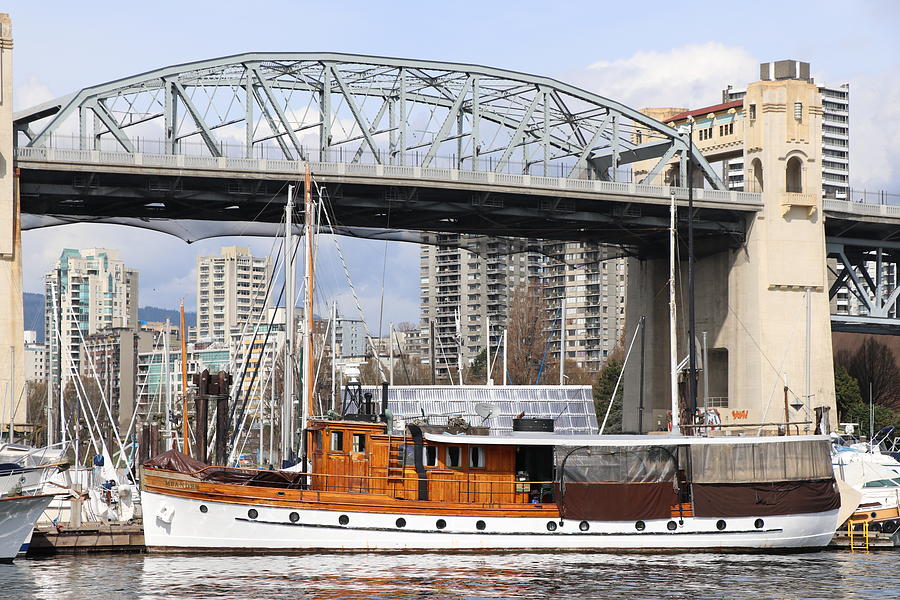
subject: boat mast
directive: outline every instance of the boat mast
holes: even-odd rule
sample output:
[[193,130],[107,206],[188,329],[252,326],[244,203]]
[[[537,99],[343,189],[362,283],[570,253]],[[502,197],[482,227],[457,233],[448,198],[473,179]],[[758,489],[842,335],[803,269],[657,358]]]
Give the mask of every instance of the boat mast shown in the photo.
[[669,327],[670,341],[670,375],[672,423],[672,434],[680,434],[680,418],[678,384],[678,370],[676,324],[676,305],[675,282],[676,256],[676,209],[675,194],[673,191],[671,195],[670,216],[670,264],[669,293],[670,319]]
[[189,454],[189,434],[187,389],[187,366],[186,335],[184,301],[180,301],[180,325],[181,347],[182,379],[182,407],[183,437],[182,450],[184,454]]
[[337,411],[337,385],[336,342],[337,313],[336,302],[333,302],[332,311],[331,338],[331,365],[332,369],[331,386],[332,408]]
[[313,235],[315,228],[315,210],[313,204],[311,190],[311,176],[309,166],[307,162],[304,180],[304,190],[305,240],[306,244],[305,295],[304,310],[306,324],[303,342],[304,372],[303,376],[304,388],[301,410],[299,455],[304,462],[306,458],[306,450],[305,433],[309,411],[313,399],[314,381],[314,360],[312,344],[313,322],[314,263],[313,246]]
[[165,406],[164,425],[165,423],[164,434],[168,440],[166,450],[172,449],[172,440],[174,433],[171,427],[170,417],[172,410],[171,370],[169,346],[170,321],[167,317],[165,328],[164,337],[164,360],[165,386]]
[[287,202],[285,209],[285,235],[284,240],[285,248],[284,275],[286,300],[285,307],[286,336],[283,369],[283,380],[281,422],[281,443],[280,452],[282,461],[291,460],[292,439],[291,432],[293,425],[293,391],[294,339],[295,335],[294,318],[295,291],[294,287],[294,238],[292,225],[293,207],[293,192],[294,186],[288,185]]

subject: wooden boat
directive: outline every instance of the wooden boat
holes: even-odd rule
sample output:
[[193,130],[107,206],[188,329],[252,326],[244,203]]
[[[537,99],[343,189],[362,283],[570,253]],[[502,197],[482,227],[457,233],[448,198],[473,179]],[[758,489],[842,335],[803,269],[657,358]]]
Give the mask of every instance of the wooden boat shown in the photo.
[[571,550],[806,549],[826,546],[836,530],[840,498],[833,478],[828,437],[571,436],[545,432],[518,432],[502,435],[472,428],[462,433],[450,433],[447,428],[410,424],[399,435],[373,415],[349,415],[339,419],[311,418],[306,432],[311,466],[308,473],[211,467],[175,451],[164,453],[142,466],[142,497],[146,545],[152,550],[512,550],[559,549]]

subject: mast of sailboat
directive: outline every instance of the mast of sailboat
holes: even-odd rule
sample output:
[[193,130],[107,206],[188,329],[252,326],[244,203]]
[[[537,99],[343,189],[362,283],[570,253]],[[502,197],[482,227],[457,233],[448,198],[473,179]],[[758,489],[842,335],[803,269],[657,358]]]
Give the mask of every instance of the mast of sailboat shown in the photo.
[[180,301],[180,325],[181,347],[182,385],[182,413],[183,437],[182,450],[184,454],[189,454],[189,434],[187,390],[187,366],[186,335],[184,301]]
[[172,380],[169,344],[170,321],[167,317],[165,328],[164,337],[164,360],[165,386],[165,406],[164,425],[165,423],[164,433],[167,439],[166,451],[172,449],[172,440],[174,436],[174,432],[171,427],[170,415],[172,414],[172,389],[171,391]]
[[676,306],[675,283],[676,253],[676,210],[675,193],[672,191],[670,209],[670,261],[669,296],[670,318],[669,328],[670,342],[670,359],[672,430],[672,434],[680,434],[678,378],[677,340],[676,335]]
[[313,323],[314,262],[313,245],[313,236],[315,228],[315,210],[313,204],[311,190],[311,176],[308,162],[305,169],[304,186],[304,204],[306,257],[304,311],[306,325],[304,329],[303,348],[303,376],[304,390],[301,408],[299,455],[302,460],[306,461],[306,452],[305,433],[309,411],[313,398],[314,359],[312,345]]
[[294,238],[292,225],[293,209],[293,186],[289,184],[287,194],[287,203],[285,209],[285,234],[284,241],[285,247],[284,274],[285,288],[285,312],[286,334],[283,367],[283,380],[281,418],[281,436],[280,453],[282,461],[291,460],[293,419],[293,391],[294,339],[295,335],[294,318],[295,291],[294,287]]
[[[692,425],[697,406],[697,372],[696,349],[696,327],[694,293],[694,243],[693,220],[693,162],[692,158],[693,146],[693,131],[694,121],[693,117],[689,117],[690,128],[688,134],[687,178],[688,190],[688,295],[687,299],[688,307],[689,374],[688,387],[688,406],[689,418]],[[693,433],[692,429],[689,433]]]
[[332,309],[331,340],[331,365],[332,369],[331,378],[331,393],[332,407],[335,411],[339,409],[337,401],[337,371],[336,350],[337,346],[336,339],[337,313],[336,302],[333,302]]

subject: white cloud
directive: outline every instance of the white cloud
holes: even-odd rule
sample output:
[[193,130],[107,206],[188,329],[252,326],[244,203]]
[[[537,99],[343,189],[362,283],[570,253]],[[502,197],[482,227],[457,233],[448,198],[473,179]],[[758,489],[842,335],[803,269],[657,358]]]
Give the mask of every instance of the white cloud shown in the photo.
[[13,102],[15,111],[22,110],[37,105],[55,98],[56,96],[45,83],[34,76],[30,76],[22,83],[15,86],[13,93]]
[[893,69],[857,78],[850,82],[850,162],[851,186],[855,189],[882,190],[900,195],[900,166],[895,158],[900,154],[900,69]]
[[721,91],[729,82],[737,85],[754,80],[758,75],[758,60],[743,48],[728,46],[714,41],[677,47],[666,52],[640,51],[624,59],[596,62],[572,74],[575,83],[591,91],[634,108],[651,107],[693,107],[715,104],[721,101]]

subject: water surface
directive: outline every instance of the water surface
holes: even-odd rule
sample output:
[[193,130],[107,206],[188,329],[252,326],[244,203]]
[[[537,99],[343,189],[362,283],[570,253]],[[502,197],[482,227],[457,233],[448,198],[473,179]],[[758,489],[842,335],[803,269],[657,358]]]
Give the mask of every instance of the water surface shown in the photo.
[[375,599],[396,600],[467,599],[476,600],[521,598],[525,599],[584,600],[592,598],[639,599],[686,599],[695,600],[745,598],[759,599],[900,599],[900,554],[888,551],[866,555],[832,551],[787,555],[677,554],[646,555],[628,554],[557,554],[535,553],[499,554],[323,554],[235,556],[147,555],[112,555],[68,556],[36,560],[21,560],[0,570],[0,598],[53,600],[178,599]]

